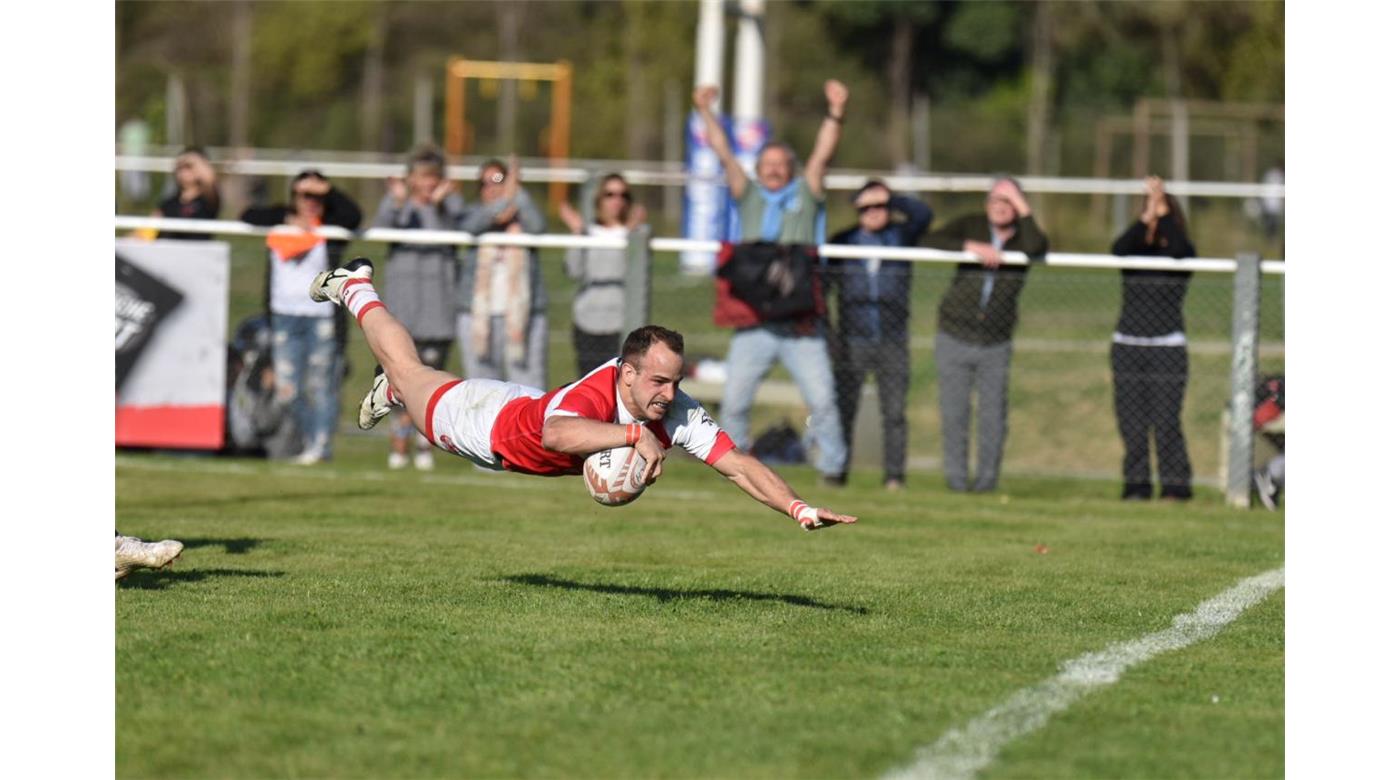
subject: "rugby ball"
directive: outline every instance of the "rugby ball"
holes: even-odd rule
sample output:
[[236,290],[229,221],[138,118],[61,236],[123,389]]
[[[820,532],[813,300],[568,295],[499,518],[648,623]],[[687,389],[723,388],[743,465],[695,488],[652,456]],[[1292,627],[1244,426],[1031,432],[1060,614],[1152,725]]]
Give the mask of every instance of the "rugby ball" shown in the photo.
[[596,502],[606,506],[619,506],[627,504],[639,497],[646,487],[643,477],[646,466],[646,460],[638,455],[634,447],[626,446],[593,453],[586,458],[583,465],[583,478],[590,494]]

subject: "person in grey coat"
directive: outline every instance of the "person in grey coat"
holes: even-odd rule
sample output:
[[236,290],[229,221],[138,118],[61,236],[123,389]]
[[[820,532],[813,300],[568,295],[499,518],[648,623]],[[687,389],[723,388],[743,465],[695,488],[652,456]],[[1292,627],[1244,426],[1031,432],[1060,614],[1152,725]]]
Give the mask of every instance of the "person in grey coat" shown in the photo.
[[[579,284],[573,303],[573,339],[579,374],[585,374],[608,360],[618,357],[622,339],[624,308],[624,281],[627,259],[626,250],[570,248],[565,257],[566,273]],[[620,174],[612,173],[603,177],[595,193],[592,211],[593,221],[587,225],[583,216],[567,203],[560,204],[560,216],[573,234],[626,239],[631,231],[646,221],[646,207],[633,202],[629,185]]]
[[[466,377],[496,379],[538,388],[548,388],[546,373],[548,333],[546,292],[536,249],[487,244],[469,249],[457,286],[457,333],[462,353]],[[519,183],[519,166],[513,154],[509,165],[498,160],[487,161],[480,169],[480,199],[468,205],[459,228],[474,235],[490,232],[541,234],[545,228],[545,218]]]
[[[456,294],[458,262],[455,247],[448,245],[397,243],[390,245],[384,275],[384,302],[395,311],[413,338],[421,362],[440,370],[444,368],[455,332]],[[437,149],[424,145],[410,154],[405,177],[391,177],[372,226],[399,229],[456,230],[467,208],[455,185],[447,176],[445,157]],[[422,471],[433,467],[432,445],[416,433],[406,412],[398,412],[391,425],[391,449],[388,464],[392,470],[407,466],[410,439],[417,441],[412,463]]]

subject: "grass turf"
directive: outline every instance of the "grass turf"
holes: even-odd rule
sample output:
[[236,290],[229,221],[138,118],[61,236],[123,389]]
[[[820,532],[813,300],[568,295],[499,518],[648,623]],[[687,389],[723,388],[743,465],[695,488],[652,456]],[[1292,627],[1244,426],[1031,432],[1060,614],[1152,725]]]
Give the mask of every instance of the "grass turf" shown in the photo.
[[[1087,651],[1167,627],[1173,617],[1246,577],[1283,564],[1282,515],[1225,510],[1207,490],[1192,504],[1122,504],[1113,482],[1008,479],[1001,495],[954,495],[917,474],[904,494],[880,491],[877,472],[859,472],[847,490],[819,489],[807,468],[784,472],[805,497],[862,516],[859,525],[806,535],[693,462],[672,461],[663,480],[629,508],[605,509],[588,501],[577,477],[551,480],[482,473],[442,455],[432,474],[383,472],[380,438],[342,438],[335,463],[304,469],[255,461],[145,455],[119,456],[117,520],[123,533],[184,539],[187,552],[172,571],[138,571],[117,585],[117,766],[119,777],[835,777],[876,776],[911,759],[915,750]],[[1283,774],[1283,596],[1277,593],[1210,641],[1151,660],[1005,749],[987,777],[1277,777]]]

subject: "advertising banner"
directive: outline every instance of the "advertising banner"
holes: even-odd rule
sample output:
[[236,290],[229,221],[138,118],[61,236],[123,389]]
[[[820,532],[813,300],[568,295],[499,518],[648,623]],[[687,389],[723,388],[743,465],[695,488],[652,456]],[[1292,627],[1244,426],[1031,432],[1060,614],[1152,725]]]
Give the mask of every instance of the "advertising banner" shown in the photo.
[[115,439],[116,445],[216,450],[223,446],[226,383],[229,276],[229,246],[223,242],[116,239],[116,422]]
[[[729,195],[719,157],[707,143],[704,122],[699,113],[692,109],[687,126],[686,159],[689,178],[686,184],[682,220],[684,238],[702,240],[726,240],[728,230]],[[695,275],[708,275],[713,272],[714,253],[688,251],[680,253],[680,267],[682,272]],[[721,116],[719,120],[728,133],[728,118]]]

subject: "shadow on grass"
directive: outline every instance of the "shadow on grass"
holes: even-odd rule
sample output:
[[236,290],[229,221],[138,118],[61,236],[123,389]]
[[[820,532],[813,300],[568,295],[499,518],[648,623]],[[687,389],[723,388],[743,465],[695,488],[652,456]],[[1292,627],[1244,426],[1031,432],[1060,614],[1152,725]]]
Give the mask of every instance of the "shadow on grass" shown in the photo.
[[225,569],[159,570],[137,569],[116,583],[118,588],[125,588],[149,590],[163,590],[174,584],[197,583],[210,579],[227,578],[276,578],[285,576],[283,571]]
[[182,539],[185,550],[207,547],[222,547],[225,553],[233,555],[243,555],[253,548],[261,544],[262,540],[254,538],[211,538],[198,537]]
[[801,607],[849,612],[855,614],[868,614],[866,607],[828,603],[797,595],[721,589],[676,589],[579,582],[541,574],[523,574],[504,577],[505,581],[517,584],[611,594],[649,596],[663,603],[680,600],[745,601],[765,601],[778,602]]

